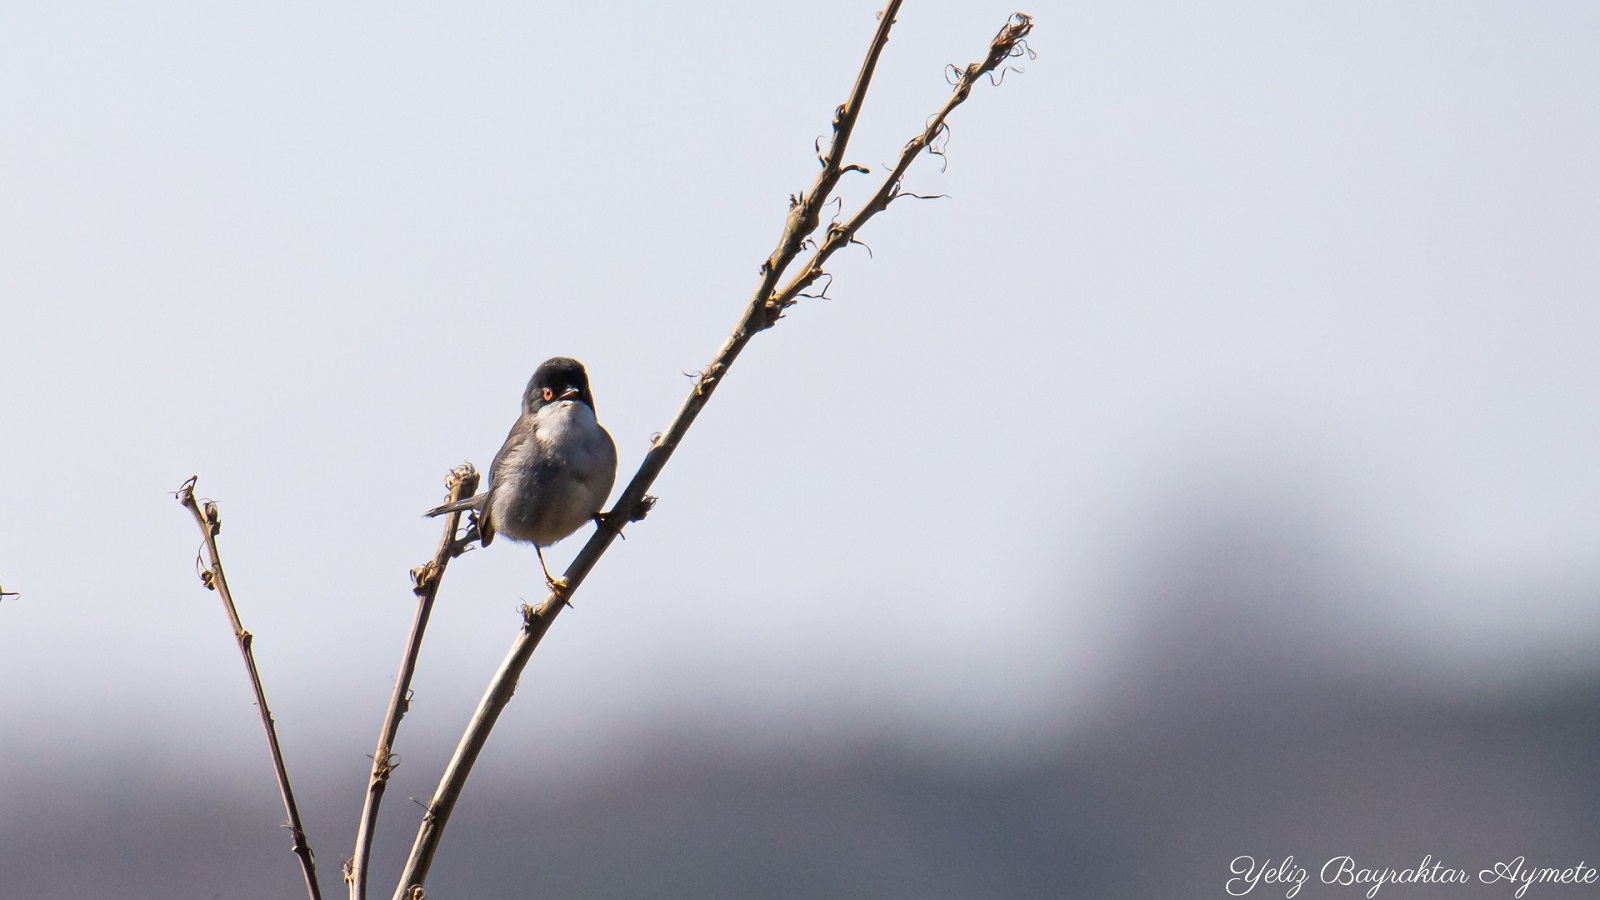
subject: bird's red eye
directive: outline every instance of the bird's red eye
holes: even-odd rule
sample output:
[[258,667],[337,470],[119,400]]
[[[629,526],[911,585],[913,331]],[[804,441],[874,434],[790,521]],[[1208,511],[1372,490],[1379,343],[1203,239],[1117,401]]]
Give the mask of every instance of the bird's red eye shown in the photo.
[[550,401],[553,399],[554,395],[552,388],[548,387],[544,387],[542,390],[542,398],[546,401]]

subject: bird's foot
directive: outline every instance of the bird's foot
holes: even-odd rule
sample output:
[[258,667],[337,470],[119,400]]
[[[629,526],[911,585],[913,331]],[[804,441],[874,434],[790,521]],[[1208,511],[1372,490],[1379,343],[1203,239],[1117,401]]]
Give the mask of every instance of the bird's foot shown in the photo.
[[474,544],[482,545],[480,532],[475,513],[466,528],[461,534],[452,541],[449,550],[451,558],[459,557],[472,548]]
[[565,579],[551,576],[547,572],[546,577],[546,583],[547,587],[551,593],[561,600],[562,603],[569,608],[574,608],[567,596],[571,587]]
[[558,598],[567,607],[573,607],[567,596],[571,588],[565,579],[552,576],[544,560],[541,548],[535,543],[536,550],[546,584],[552,595]]

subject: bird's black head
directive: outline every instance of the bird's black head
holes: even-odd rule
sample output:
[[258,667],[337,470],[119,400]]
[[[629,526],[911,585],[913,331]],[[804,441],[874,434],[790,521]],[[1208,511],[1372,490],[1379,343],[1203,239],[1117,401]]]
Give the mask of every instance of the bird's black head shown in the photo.
[[582,364],[574,359],[563,357],[554,357],[542,363],[532,376],[524,394],[523,407],[525,413],[532,414],[546,404],[563,400],[576,400],[586,404],[593,410],[594,404],[587,375]]

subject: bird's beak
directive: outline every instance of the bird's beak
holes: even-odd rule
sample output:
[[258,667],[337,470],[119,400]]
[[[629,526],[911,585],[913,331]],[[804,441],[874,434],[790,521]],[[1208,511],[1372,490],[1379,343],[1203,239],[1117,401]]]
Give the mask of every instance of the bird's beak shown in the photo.
[[569,387],[557,397],[557,401],[571,400],[578,399],[580,391],[574,387]]

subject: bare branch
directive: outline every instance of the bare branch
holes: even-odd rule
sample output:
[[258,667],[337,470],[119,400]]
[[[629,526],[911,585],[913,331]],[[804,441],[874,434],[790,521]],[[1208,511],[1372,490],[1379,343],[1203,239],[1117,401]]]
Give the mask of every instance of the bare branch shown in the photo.
[[[409,708],[410,689],[426,627],[443,577],[450,560],[464,552],[464,544],[456,539],[461,513],[447,514],[443,534],[432,560],[410,571],[418,600],[416,613],[375,751],[372,756],[373,764],[352,858],[346,865],[344,873],[350,900],[366,900],[370,857],[379,810],[390,774],[399,761],[392,748],[402,719]],[[445,482],[448,493],[447,502],[454,502],[476,494],[480,475],[472,465],[465,463],[451,471]]]
[[992,71],[1006,59],[1033,52],[1026,45],[1025,38],[1032,28],[1032,17],[1016,12],[995,36],[985,58],[960,70],[952,93],[941,108],[928,121],[923,131],[905,144],[898,161],[875,193],[851,219],[844,223],[831,225],[824,240],[796,275],[767,301],[768,311],[774,318],[791,305],[823,274],[826,261],[837,251],[856,242],[856,233],[875,215],[885,209],[900,194],[905,173],[915,159],[923,150],[932,148],[935,140],[946,131],[946,119],[953,110],[966,100],[977,80]]
[[947,113],[966,98],[974,81],[1009,55],[1032,26],[1029,17],[1015,14],[992,43],[987,59],[968,67],[953,95],[921,135],[908,144],[900,162],[865,209],[844,225],[833,224],[800,277],[775,294],[776,285],[819,223],[822,209],[844,171],[858,169],[840,164],[872,76],[901,2],[891,0],[881,14],[879,24],[848,101],[835,112],[833,139],[812,189],[792,199],[780,244],[761,266],[761,281],[735,330],[727,337],[709,367],[694,375],[694,386],[666,431],[655,437],[641,465],[612,508],[598,519],[596,531],[561,577],[567,587],[549,594],[538,607],[524,606],[521,629],[478,706],[429,804],[393,900],[415,900],[420,894],[443,832],[472,768],[498,718],[515,691],[520,675],[546,632],[627,522],[638,520],[647,510],[646,493],[742,350],[754,335],[774,325],[797,295],[820,277],[826,257],[854,240],[856,229],[892,199],[910,162],[940,130]]
[[176,493],[177,500],[192,513],[202,534],[206,553],[211,563],[199,572],[203,585],[220,596],[236,638],[255,695],[256,703],[265,732],[293,843],[293,851],[299,858],[310,900],[320,900],[320,889],[315,870],[314,855],[308,843],[293,795],[272,715],[268,706],[252,649],[253,635],[243,627],[225,577],[216,542],[221,527],[219,510],[213,501],[197,501],[193,492],[198,476],[190,476]]
[[836,109],[833,121],[833,137],[828,149],[819,159],[822,167],[811,189],[794,199],[783,235],[777,247],[762,266],[763,280],[755,295],[763,299],[797,254],[804,239],[818,228],[822,208],[845,171],[862,171],[860,166],[845,166],[842,161],[876,67],[902,0],[890,0],[880,13],[878,25],[847,101]]

